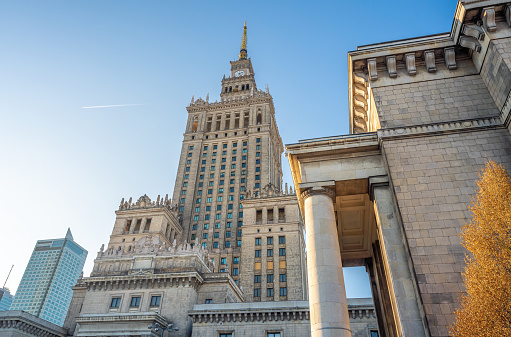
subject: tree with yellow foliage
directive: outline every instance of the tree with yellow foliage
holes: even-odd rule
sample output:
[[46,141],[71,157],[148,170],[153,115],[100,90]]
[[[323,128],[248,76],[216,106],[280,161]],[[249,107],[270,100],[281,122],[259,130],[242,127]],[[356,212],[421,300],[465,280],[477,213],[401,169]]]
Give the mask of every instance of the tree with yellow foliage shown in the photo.
[[461,295],[461,307],[455,311],[456,321],[450,330],[451,336],[460,337],[511,336],[511,177],[502,165],[489,161],[483,169],[477,182],[478,190],[476,197],[470,207],[473,217],[472,221],[465,225],[461,234],[463,246],[471,253],[466,257],[467,264],[463,275],[467,292]]

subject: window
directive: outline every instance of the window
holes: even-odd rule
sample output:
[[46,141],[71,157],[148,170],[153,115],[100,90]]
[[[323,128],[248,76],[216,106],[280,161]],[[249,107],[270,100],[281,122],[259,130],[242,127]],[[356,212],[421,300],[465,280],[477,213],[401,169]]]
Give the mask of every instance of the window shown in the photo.
[[217,211],[221,211],[222,207],[222,205],[217,205]]
[[232,144],[233,147],[237,147],[237,143],[236,142]]
[[[201,167],[200,171],[203,172],[205,172],[205,167]],[[189,169],[188,170],[189,172]]]
[[199,220],[199,216],[198,215],[194,215],[194,219],[193,217],[194,221],[198,221]]
[[190,165],[191,164],[191,160],[187,160],[187,163],[186,164]]
[[239,264],[239,257],[234,257],[233,260],[233,264]]
[[219,232],[215,232],[214,234],[214,238],[219,238]]
[[208,184],[208,186],[213,186],[214,185],[214,181],[209,181]]
[[213,145],[213,149],[216,150],[218,148],[217,145]]
[[203,156],[204,158],[207,157],[207,153],[203,153]]
[[286,249],[284,248],[279,248],[279,256],[286,256]]
[[231,231],[226,231],[225,235],[227,238],[231,237]]
[[236,164],[232,164],[231,167],[231,169],[235,169],[236,168]]
[[231,210],[233,209],[233,204],[228,204],[228,209]]
[[[183,212],[184,211],[184,207],[182,206],[179,207],[179,212]],[[185,200],[181,201],[184,202],[184,201]]]
[[232,154],[236,154],[237,152],[237,151],[235,148],[232,152]]
[[236,161],[236,156],[233,156],[231,161]]
[[192,230],[197,230],[197,224],[195,224],[192,226]]
[[185,203],[185,198],[181,198],[180,201],[181,203]]
[[261,283],[261,275],[254,275],[254,283]]
[[242,241],[241,240],[237,240],[237,247],[241,247],[242,243]]
[[217,152],[213,152],[212,155],[213,156],[217,156]]
[[187,174],[185,174],[184,179],[189,179],[189,175]]
[[182,190],[182,195],[186,195],[186,190]]
[[196,203],[201,203],[201,198],[197,198],[196,201]]
[[261,138],[256,138],[256,143],[260,143],[261,142]]
[[212,211],[211,210],[211,206],[206,206],[206,212]]
[[227,228],[231,228],[232,226],[232,222],[227,222],[226,225]]
[[199,190],[197,193],[197,195],[202,195],[202,190]]
[[212,202],[212,198],[210,197],[207,198],[207,203],[211,203]]
[[185,170],[186,172],[190,172],[190,167],[186,167]]
[[202,243],[202,245],[203,249],[207,249],[207,243]]
[[281,333],[279,332],[268,332],[267,335],[267,337],[281,337]]
[[260,152],[256,152],[256,157],[260,157]]
[[138,307],[140,306],[141,298],[140,296],[135,296],[131,298],[130,307]]
[[261,145],[256,145],[256,150],[260,150],[261,149]]
[[200,207],[195,207],[195,210],[194,210],[196,213],[200,211]]
[[242,184],[246,182],[246,178],[241,178],[241,182]]
[[273,249],[267,249],[267,257],[272,257],[273,255]]
[[279,281],[282,282],[287,282],[287,274],[280,274],[279,277]]
[[235,183],[235,179],[230,179],[230,184],[234,184]]
[[267,283],[273,283],[274,279],[274,275],[272,274],[268,274],[267,277]]
[[256,164],[260,164],[260,159],[256,159]]
[[239,275],[239,269],[237,268],[233,268],[232,271],[232,275],[236,276]]
[[237,235],[240,236],[242,236],[242,230],[238,230],[238,231]]
[[255,188],[260,188],[260,183],[256,183],[254,187]]
[[205,304],[212,304],[212,302],[213,304],[212,299],[206,299],[205,302]]
[[205,230],[209,229],[209,223],[208,225],[207,223],[203,225],[203,227]]
[[279,236],[279,244],[285,244],[285,236]]
[[261,257],[261,250],[255,250],[255,257]]
[[221,214],[216,214],[216,217],[214,217],[218,220],[221,219]]
[[280,290],[280,296],[287,296],[287,288],[285,287],[281,287]]
[[220,223],[215,223],[215,229],[219,229],[220,227]]
[[243,218],[243,212],[239,212],[239,213],[238,217],[241,218]]
[[273,237],[268,237],[267,240],[267,244],[269,245],[273,245]]
[[232,217],[232,213],[228,213],[227,216],[227,218],[231,219]]
[[150,307],[151,306],[159,306],[161,301],[161,295],[155,295],[151,297]]
[[370,337],[379,337],[378,331],[376,330],[371,330],[370,333]]
[[230,241],[226,241],[225,244],[225,248],[229,248],[230,246]]
[[267,297],[273,297],[274,295],[274,289],[272,288],[267,288]]
[[229,199],[227,200],[232,201],[234,200],[234,196],[233,195],[229,195]]
[[208,146],[204,146],[204,151],[207,151],[208,150]]
[[226,258],[221,258],[221,264],[224,265],[226,264]]
[[255,175],[255,180],[260,180],[260,175]]
[[255,290],[254,288],[254,297],[258,297],[262,296],[260,294],[261,289],[260,288],[256,288]]
[[198,186],[201,187],[203,187],[203,182],[199,182]]
[[258,172],[260,172],[260,167],[256,167],[255,171]]
[[[195,241],[196,235],[196,234],[192,234],[191,237],[192,242],[194,239]],[[195,225],[194,225],[195,227],[197,226]]]
[[110,307],[113,308],[119,308],[120,306],[121,301],[121,297],[113,297],[111,301],[111,303]]
[[226,162],[226,158],[224,158],[226,157],[222,158],[221,162],[224,163]]
[[223,193],[224,191],[224,189],[223,188],[219,188],[219,193]]
[[208,237],[208,233],[203,233],[203,239],[207,239]]
[[213,244],[213,248],[219,248],[219,243],[218,242],[214,242]]
[[243,144],[243,146],[247,146],[247,141],[244,141]]
[[189,149],[190,151],[194,149],[194,146],[192,145],[188,147],[190,148]]
[[242,153],[245,153],[243,154],[247,153],[247,149],[243,149]]
[[210,219],[210,215],[208,214],[206,214],[204,220],[209,220]]
[[208,194],[212,194],[213,192],[213,190],[212,189],[208,189]]
[[255,240],[255,244],[256,246],[261,245],[261,238],[256,238]]

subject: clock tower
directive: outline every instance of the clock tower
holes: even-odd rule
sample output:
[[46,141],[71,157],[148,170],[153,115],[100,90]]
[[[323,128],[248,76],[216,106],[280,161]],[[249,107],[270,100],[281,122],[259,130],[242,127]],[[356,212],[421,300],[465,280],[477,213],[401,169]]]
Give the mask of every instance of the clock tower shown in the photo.
[[239,60],[230,62],[231,66],[230,77],[222,79],[222,91],[220,95],[222,100],[227,99],[245,98],[257,91],[252,64],[250,58],[247,58],[247,51],[246,47],[247,41],[247,27],[245,22],[241,47],[239,56]]

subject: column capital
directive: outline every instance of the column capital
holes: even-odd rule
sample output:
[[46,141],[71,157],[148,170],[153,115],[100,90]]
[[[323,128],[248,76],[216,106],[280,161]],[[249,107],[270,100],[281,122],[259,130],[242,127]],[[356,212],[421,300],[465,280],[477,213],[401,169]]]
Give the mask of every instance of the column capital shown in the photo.
[[302,199],[304,201],[308,198],[315,195],[324,195],[329,196],[335,203],[335,190],[333,187],[325,186],[317,186],[313,187],[310,187],[303,190],[300,195]]

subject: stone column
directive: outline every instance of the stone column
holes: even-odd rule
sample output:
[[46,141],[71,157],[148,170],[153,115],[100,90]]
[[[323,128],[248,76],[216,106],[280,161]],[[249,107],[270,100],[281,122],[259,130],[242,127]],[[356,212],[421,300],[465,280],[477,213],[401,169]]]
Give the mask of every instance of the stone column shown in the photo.
[[336,221],[334,210],[334,190],[326,187],[311,187],[300,193],[304,202],[307,252],[307,262],[311,331],[311,337],[351,337],[348,309],[342,266]]

